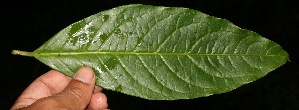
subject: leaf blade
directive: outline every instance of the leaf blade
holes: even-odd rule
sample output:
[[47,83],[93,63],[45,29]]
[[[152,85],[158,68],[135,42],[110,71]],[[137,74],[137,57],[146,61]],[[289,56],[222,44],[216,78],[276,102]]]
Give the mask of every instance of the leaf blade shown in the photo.
[[38,49],[34,51],[34,56],[43,63],[68,75],[73,76],[78,68],[84,65],[92,67],[96,73],[97,79],[97,85],[116,91],[148,99],[159,100],[168,100],[196,98],[213,94],[228,92],[242,85],[258,79],[286,62],[288,58],[288,54],[277,44],[253,32],[242,29],[225,20],[209,16],[197,11],[184,8],[177,8],[159,7],[143,5],[128,5],[101,12],[84,19],[65,28]]

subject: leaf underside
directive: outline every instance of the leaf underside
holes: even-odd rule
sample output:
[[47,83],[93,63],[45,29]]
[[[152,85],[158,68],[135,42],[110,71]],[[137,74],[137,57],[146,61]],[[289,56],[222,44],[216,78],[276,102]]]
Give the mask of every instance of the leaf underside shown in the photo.
[[34,57],[52,68],[57,70],[69,76],[73,76],[78,69],[82,66],[87,66],[92,67],[97,77],[96,84],[106,89],[117,91],[130,95],[152,100],[166,100],[189,99],[227,92],[248,83],[256,80],[282,65],[288,60],[288,54],[277,44],[251,31],[239,28],[228,21],[207,15],[198,11],[185,8],[169,7],[162,7],[143,5],[126,5],[98,13],[75,23],[62,30],[39,48],[33,52]]

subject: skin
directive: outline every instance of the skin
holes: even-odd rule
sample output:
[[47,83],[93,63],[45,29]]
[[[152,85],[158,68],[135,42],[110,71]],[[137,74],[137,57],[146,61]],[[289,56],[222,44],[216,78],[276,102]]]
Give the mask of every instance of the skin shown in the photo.
[[46,73],[38,78],[28,86],[18,98],[14,104],[11,108],[11,110],[53,110],[51,109],[60,110],[98,110],[107,109],[108,107],[107,101],[107,97],[101,92],[102,88],[95,86],[95,76],[91,68],[87,67],[81,67],[76,74],[73,79],[66,76],[57,71],[53,70]]

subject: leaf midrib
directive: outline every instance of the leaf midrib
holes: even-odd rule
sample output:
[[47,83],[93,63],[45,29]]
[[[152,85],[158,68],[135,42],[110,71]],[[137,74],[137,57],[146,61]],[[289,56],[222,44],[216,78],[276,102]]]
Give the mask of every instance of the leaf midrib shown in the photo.
[[167,53],[151,52],[152,53],[146,52],[50,52],[46,53],[46,52],[41,53],[37,52],[31,52],[32,56],[62,56],[79,55],[90,55],[94,54],[99,55],[154,55],[171,56],[254,56],[271,57],[286,57],[282,55],[274,55],[256,54],[228,54],[210,53],[173,53]]

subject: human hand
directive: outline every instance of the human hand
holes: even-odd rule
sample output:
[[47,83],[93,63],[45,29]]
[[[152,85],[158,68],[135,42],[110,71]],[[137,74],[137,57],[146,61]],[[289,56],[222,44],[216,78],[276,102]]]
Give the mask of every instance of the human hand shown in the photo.
[[45,110],[43,109],[52,110],[62,110],[60,109],[67,110],[94,110],[107,109],[108,105],[106,95],[101,92],[102,88],[95,86],[95,76],[92,70],[88,67],[81,67],[77,72],[73,79],[70,78],[58,72],[59,71],[52,70],[46,73],[38,78],[26,88],[16,101],[14,105],[12,106],[11,110],[21,109],[40,110]]

